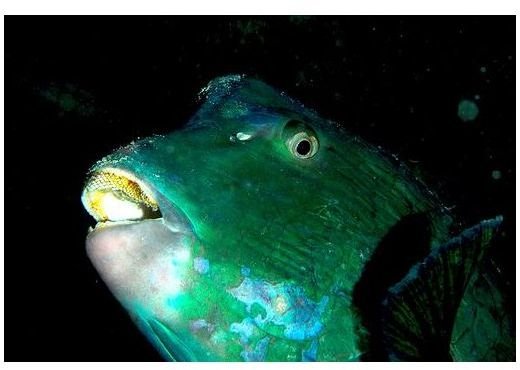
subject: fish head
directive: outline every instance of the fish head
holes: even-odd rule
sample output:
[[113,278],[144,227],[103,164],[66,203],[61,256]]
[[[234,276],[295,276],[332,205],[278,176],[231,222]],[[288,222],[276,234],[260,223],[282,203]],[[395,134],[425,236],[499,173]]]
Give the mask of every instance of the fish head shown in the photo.
[[380,151],[348,133],[340,126],[324,119],[282,93],[257,80],[238,76],[229,76],[214,80],[201,92],[205,103],[184,127],[171,133],[138,140],[102,159],[92,169],[82,195],[83,205],[99,223],[87,236],[87,253],[105,283],[150,340],[167,360],[353,360],[360,354],[355,333],[356,318],[351,306],[351,293],[366,260],[388,228],[404,215],[429,207],[432,201],[409,175],[381,155]]

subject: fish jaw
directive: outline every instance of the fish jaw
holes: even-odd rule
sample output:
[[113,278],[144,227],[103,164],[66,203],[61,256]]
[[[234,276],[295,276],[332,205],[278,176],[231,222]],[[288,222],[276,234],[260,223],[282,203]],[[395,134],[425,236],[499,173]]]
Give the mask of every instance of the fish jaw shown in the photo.
[[150,312],[165,320],[172,313],[164,310],[164,303],[167,299],[180,293],[183,289],[183,273],[186,269],[191,256],[190,244],[193,237],[188,234],[178,233],[171,231],[161,218],[137,222],[121,223],[98,227],[87,236],[86,249],[88,256],[105,283],[122,304],[130,309],[137,305],[142,307],[146,306]]
[[162,348],[173,348],[174,344],[164,344],[165,336],[158,337],[156,321],[168,326],[172,334],[166,337],[175,339],[175,330],[182,326],[179,317],[180,310],[170,303],[189,292],[197,275],[193,273],[193,249],[196,239],[190,221],[176,205],[166,199],[158,192],[127,169],[104,167],[92,172],[86,184],[82,196],[83,205],[97,222],[95,228],[91,228],[86,239],[86,252],[93,265],[108,288],[165,358],[172,358],[172,354]]

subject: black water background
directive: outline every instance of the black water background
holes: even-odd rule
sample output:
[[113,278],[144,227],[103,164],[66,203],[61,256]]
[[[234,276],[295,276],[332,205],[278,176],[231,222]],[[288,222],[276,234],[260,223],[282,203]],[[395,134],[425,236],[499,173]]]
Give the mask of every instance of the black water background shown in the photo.
[[[511,17],[276,17],[272,18],[180,17],[7,17],[5,28],[5,360],[44,361],[159,360],[96,275],[84,252],[84,236],[92,222],[78,201],[88,167],[111,150],[138,137],[167,132],[185,122],[196,109],[195,96],[202,86],[215,76],[242,72],[262,79],[317,110],[322,116],[341,122],[353,132],[385,148],[425,173],[427,179],[467,225],[498,214],[505,215],[504,246],[495,256],[512,285],[507,288],[514,293],[515,255],[515,19]],[[57,105],[42,96],[53,87],[80,97],[89,108],[82,110]],[[461,99],[474,99],[481,111],[475,121],[464,122],[457,117],[457,106]],[[502,172],[499,181],[492,178],[494,169]]]

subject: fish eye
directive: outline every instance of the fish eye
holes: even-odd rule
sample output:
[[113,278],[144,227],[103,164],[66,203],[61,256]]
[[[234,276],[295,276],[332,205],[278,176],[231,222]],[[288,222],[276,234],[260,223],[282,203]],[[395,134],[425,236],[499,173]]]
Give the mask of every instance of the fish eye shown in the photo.
[[299,155],[304,156],[308,155],[311,152],[312,148],[310,141],[306,139],[302,139],[297,145],[296,147],[296,151]]
[[294,156],[305,159],[310,158],[315,155],[319,147],[318,142],[315,136],[311,135],[304,131],[297,133],[289,139],[288,144],[289,149]]

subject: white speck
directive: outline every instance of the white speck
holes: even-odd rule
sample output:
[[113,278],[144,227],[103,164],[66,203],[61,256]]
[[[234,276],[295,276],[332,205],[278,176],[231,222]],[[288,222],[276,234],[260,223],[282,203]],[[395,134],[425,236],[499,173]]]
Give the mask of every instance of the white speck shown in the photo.
[[243,133],[244,132],[239,132],[235,135],[237,139],[241,141],[245,141],[250,140],[253,136],[254,135]]
[[177,262],[185,262],[189,260],[190,256],[190,251],[186,248],[182,248],[175,252],[174,256],[174,260]]
[[285,299],[281,296],[277,296],[275,299],[274,306],[276,311],[280,314],[282,314],[287,310],[288,306],[288,305]]

